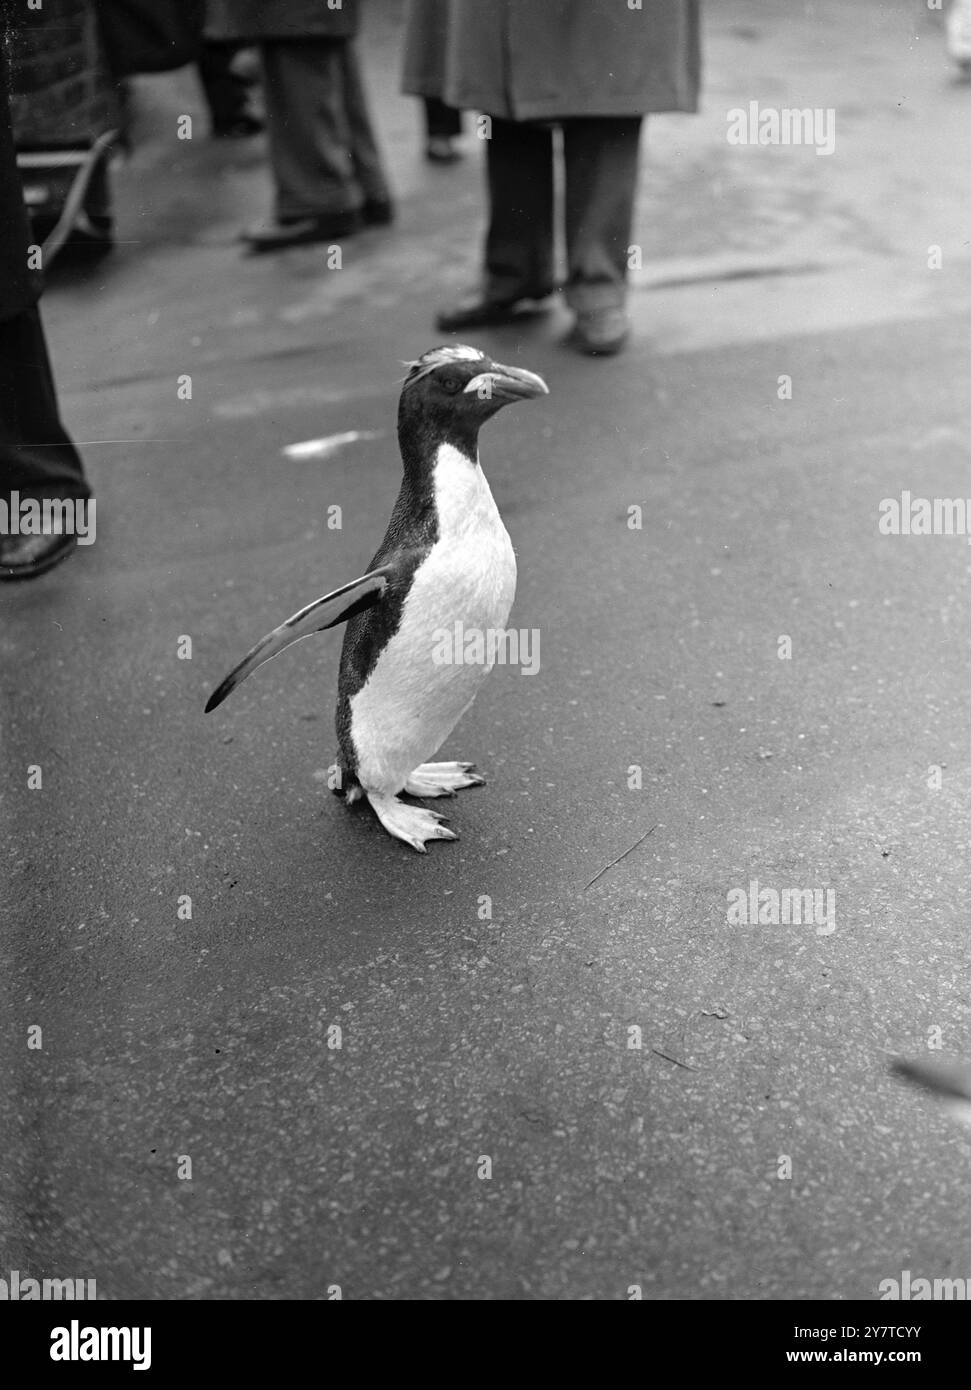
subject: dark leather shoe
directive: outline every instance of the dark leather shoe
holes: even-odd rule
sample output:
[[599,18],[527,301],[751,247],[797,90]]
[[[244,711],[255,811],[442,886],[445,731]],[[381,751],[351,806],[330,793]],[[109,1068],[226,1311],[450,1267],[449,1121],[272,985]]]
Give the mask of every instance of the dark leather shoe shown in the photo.
[[446,332],[456,332],[466,329],[506,324],[534,317],[545,312],[547,307],[540,302],[548,296],[542,293],[529,297],[520,296],[510,300],[498,300],[479,293],[463,301],[451,308],[440,311],[436,317],[436,328]]
[[76,536],[72,534],[48,534],[37,535],[0,535],[0,581],[29,579],[43,574],[68,557],[76,547]]
[[242,238],[253,255],[349,236],[360,230],[362,225],[362,216],[357,210],[325,216],[279,221],[254,227],[243,233]]

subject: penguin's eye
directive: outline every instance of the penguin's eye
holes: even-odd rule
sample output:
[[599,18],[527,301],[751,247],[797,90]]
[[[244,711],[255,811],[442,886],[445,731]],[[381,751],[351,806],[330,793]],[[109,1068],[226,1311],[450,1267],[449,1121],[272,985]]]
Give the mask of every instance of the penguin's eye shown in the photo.
[[461,379],[454,375],[451,375],[440,378],[440,384],[443,389],[450,394],[454,394],[460,389],[462,384]]

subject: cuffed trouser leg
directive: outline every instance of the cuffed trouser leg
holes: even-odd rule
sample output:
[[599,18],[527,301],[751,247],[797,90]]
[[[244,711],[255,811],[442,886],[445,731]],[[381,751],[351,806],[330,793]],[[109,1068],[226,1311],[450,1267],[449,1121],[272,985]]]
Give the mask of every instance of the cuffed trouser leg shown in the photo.
[[7,498],[14,489],[24,497],[90,497],[90,489],[85,479],[80,455],[60,420],[54,381],[38,307],[34,306],[11,318],[0,321],[0,495]]
[[574,310],[622,306],[626,298],[627,268],[639,163],[639,141],[642,117],[579,118],[564,120],[565,208],[568,273],[566,300]]
[[352,146],[352,132],[345,101],[345,39],[303,39],[295,40],[268,40],[261,43],[270,159],[276,187],[276,216],[283,221],[356,211],[365,199],[356,172]]
[[544,297],[554,289],[553,238],[553,132],[548,126],[493,118],[487,156],[487,170],[490,216],[485,249],[486,281],[484,288],[488,298],[500,301]]
[[218,129],[232,126],[234,122],[248,114],[249,102],[247,83],[235,74],[232,68],[233,59],[240,45],[206,40],[203,44],[198,61],[198,69],[213,128]]
[[381,203],[390,201],[390,191],[372,125],[360,68],[353,42],[347,40],[342,47],[342,76],[345,111],[350,134],[352,162],[357,181],[366,201]]
[[426,137],[431,138],[449,138],[459,136],[462,132],[462,117],[461,112],[447,105],[437,97],[425,97],[424,102]]

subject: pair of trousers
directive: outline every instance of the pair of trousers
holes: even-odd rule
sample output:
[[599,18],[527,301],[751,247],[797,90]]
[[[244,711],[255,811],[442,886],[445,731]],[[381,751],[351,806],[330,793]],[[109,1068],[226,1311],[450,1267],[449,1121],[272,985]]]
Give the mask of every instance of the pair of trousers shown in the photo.
[[358,211],[365,202],[388,202],[389,190],[370,120],[363,86],[352,39],[302,38],[298,40],[265,40],[261,44],[270,157],[276,188],[276,215],[281,221]]
[[198,69],[213,128],[217,131],[231,126],[237,121],[249,114],[249,84],[232,70],[233,59],[243,45],[237,43],[205,40],[198,61]]
[[24,497],[90,497],[80,456],[60,420],[55,385],[39,311],[36,305],[0,322],[0,496],[8,497],[14,489]]
[[[573,309],[622,306],[625,301],[628,257],[638,170],[641,116],[568,118],[556,123],[562,127],[565,171],[565,225],[568,274],[565,288],[567,301]],[[493,118],[487,160],[490,219],[485,248],[485,290],[487,297],[502,301],[544,297],[554,289],[554,156],[553,129],[550,125]]]
[[437,97],[424,97],[426,138],[455,137],[462,134],[462,116],[461,112],[447,105]]

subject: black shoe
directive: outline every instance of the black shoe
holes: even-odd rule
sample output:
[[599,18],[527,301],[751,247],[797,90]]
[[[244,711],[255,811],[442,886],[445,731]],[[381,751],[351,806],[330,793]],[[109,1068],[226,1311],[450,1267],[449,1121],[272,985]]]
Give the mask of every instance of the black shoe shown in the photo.
[[463,153],[456,143],[454,137],[448,136],[433,136],[428,138],[425,148],[426,158],[429,162],[446,165],[458,162],[464,158]]
[[23,580],[38,576],[51,569],[73,553],[77,543],[75,534],[43,534],[39,535],[0,535],[0,581]]
[[390,225],[394,219],[394,207],[390,199],[369,199],[364,202],[361,213],[364,224],[373,226]]
[[614,355],[621,350],[626,343],[630,333],[630,320],[622,306],[607,306],[577,311],[575,325],[567,338],[568,343],[584,354],[592,356]]
[[534,317],[545,312],[547,307],[540,302],[549,296],[542,292],[533,296],[519,296],[513,299],[494,299],[479,293],[461,302],[452,308],[440,311],[435,320],[437,329],[447,332],[457,332],[465,329],[507,324]]
[[252,255],[349,236],[360,230],[362,225],[362,216],[357,210],[328,216],[281,220],[251,228],[242,234],[242,239],[248,246]]

